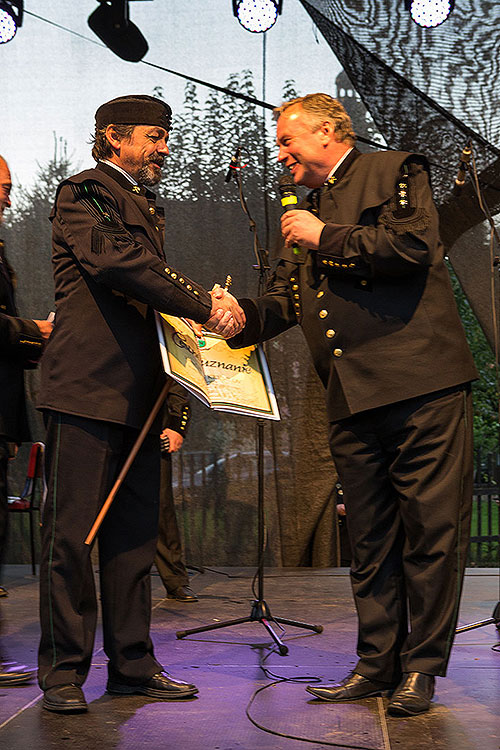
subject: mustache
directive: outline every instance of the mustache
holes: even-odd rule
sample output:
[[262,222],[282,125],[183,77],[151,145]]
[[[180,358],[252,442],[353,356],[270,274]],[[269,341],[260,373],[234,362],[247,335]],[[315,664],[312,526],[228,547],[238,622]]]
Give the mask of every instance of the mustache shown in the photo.
[[146,163],[148,164],[153,163],[161,167],[164,164],[165,158],[164,156],[157,154],[159,155],[153,155],[148,158]]

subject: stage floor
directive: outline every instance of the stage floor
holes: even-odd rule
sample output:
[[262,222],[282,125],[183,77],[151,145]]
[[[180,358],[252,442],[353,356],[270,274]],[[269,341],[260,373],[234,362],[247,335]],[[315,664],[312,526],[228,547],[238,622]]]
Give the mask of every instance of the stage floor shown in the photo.
[[[158,576],[153,574],[153,603],[152,632],[157,657],[175,677],[197,683],[200,695],[188,701],[160,702],[138,696],[114,697],[105,694],[106,662],[100,632],[96,643],[92,669],[84,688],[90,712],[67,717],[40,709],[41,694],[36,684],[0,690],[0,750],[62,750],[137,750],[141,748],[179,750],[317,750],[335,747],[381,750],[496,750],[500,747],[500,653],[491,649],[500,639],[493,624],[456,636],[447,679],[438,678],[435,698],[429,714],[405,720],[385,716],[386,698],[369,698],[355,703],[329,704],[310,700],[303,682],[270,683],[281,678],[319,678],[324,681],[342,677],[355,663],[356,620],[346,569],[276,569],[265,571],[265,598],[273,615],[321,624],[325,632],[317,634],[287,626],[283,638],[290,651],[286,657],[271,651],[271,640],[263,625],[256,622],[177,640],[176,631],[250,615],[253,569],[226,568],[193,575],[192,586],[200,596],[200,603],[182,604],[163,598],[164,589]],[[1,601],[3,625],[2,647],[7,656],[35,665],[38,635],[37,582],[27,566],[6,566],[4,581],[10,595]],[[467,572],[459,624],[490,618],[499,595],[499,577],[496,569],[471,569]],[[248,705],[256,690],[268,684],[269,688],[257,694],[249,710]],[[265,666],[276,677],[266,676],[260,665]],[[258,725],[260,729],[247,718],[247,711]]]

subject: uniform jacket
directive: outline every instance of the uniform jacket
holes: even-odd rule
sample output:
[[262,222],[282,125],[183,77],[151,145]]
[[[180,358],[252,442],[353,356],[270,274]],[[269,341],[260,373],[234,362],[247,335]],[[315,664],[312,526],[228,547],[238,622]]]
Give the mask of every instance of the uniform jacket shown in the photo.
[[53,263],[55,283],[56,313],[54,328],[43,359],[39,407],[139,427],[144,423],[160,390],[164,377],[160,359],[153,309],[205,323],[211,313],[211,299],[207,291],[166,263],[163,251],[164,221],[162,211],[156,207],[153,192],[133,184],[112,167],[100,163],[97,168],[83,172],[63,182],[59,187],[51,217],[53,225]]
[[172,379],[165,403],[163,417],[163,429],[168,428],[180,434],[185,439],[191,417],[191,412],[189,395],[185,388],[176,381]]
[[282,248],[276,270],[264,295],[256,300],[240,300],[247,316],[247,327],[229,343],[234,347],[268,339],[298,323],[302,327],[318,373],[327,391],[328,418],[333,422],[356,413],[470,381],[477,375],[456,306],[438,232],[438,218],[431,194],[426,160],[418,155],[400,152],[384,152],[361,154],[354,149],[340,166],[332,181],[318,191],[313,191],[299,207],[315,211],[326,225],[322,231],[319,250],[294,252],[292,248]]
[[18,444],[31,438],[27,421],[24,382],[24,369],[34,367],[42,352],[43,340],[36,324],[30,320],[25,320],[18,317],[14,298],[13,273],[6,260],[3,251],[3,244],[0,240],[0,436]]

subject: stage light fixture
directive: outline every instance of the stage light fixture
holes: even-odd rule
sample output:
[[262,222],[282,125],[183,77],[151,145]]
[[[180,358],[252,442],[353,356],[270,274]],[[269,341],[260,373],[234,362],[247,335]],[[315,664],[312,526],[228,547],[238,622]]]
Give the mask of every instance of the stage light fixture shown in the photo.
[[233,0],[233,14],[244,28],[253,33],[262,33],[270,29],[276,22],[278,16],[282,11],[282,4],[283,0]]
[[129,0],[99,0],[99,5],[93,13],[88,17],[88,25],[92,30],[111,51],[124,60],[135,62],[140,61],[148,51],[148,44],[138,27],[129,20]]
[[23,0],[0,0],[0,44],[6,43],[12,40],[16,33],[18,27],[22,26],[23,12]]
[[410,13],[412,20],[419,25],[428,28],[435,27],[445,22],[453,10],[455,4],[454,0],[405,0],[405,7]]

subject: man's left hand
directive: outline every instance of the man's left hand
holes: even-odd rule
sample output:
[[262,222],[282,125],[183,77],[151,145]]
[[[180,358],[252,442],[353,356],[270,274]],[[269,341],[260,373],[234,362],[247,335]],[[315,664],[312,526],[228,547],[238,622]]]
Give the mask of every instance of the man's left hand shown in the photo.
[[169,428],[165,428],[159,437],[163,439],[168,438],[169,442],[169,447],[167,452],[171,453],[176,452],[182,447],[184,437],[179,433]]
[[303,248],[308,249],[317,250],[319,246],[321,233],[325,224],[313,214],[309,211],[300,209],[294,209],[283,214],[281,218],[281,230],[287,247],[294,245],[298,245]]

